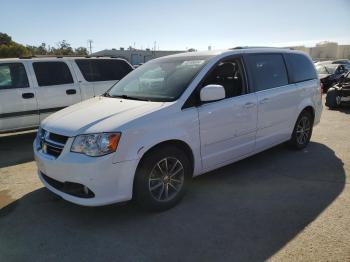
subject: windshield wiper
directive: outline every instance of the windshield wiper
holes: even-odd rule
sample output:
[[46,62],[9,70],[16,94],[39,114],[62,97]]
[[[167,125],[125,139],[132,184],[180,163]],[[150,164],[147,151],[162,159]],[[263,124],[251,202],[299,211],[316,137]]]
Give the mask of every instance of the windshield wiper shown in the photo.
[[132,96],[126,95],[114,95],[112,96],[109,94],[108,93],[109,97],[115,98],[119,98],[133,100],[146,101],[150,101],[150,100],[145,98]]

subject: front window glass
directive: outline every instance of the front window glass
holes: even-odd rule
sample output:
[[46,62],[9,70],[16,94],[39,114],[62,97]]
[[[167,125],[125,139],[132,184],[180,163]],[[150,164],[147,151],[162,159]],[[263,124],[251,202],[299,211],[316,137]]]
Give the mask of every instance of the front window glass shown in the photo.
[[137,99],[155,101],[173,101],[179,98],[199,71],[200,71],[207,62],[210,56],[189,56],[187,57],[173,57],[163,58],[148,62],[129,74],[119,82],[109,91],[107,95],[113,97],[123,97],[127,99]]
[[317,69],[318,74],[329,74],[329,72],[325,66],[316,66],[316,71]]

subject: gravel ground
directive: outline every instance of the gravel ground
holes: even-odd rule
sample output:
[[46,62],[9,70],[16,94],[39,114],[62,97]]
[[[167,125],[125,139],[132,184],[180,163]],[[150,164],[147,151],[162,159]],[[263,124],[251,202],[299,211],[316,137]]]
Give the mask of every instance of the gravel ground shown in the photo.
[[337,111],[324,110],[321,122],[315,129],[310,145],[303,151],[290,151],[283,144],[257,155],[199,177],[193,180],[188,193],[179,206],[162,213],[144,213],[131,203],[94,208],[81,207],[59,199],[43,188],[37,176],[32,151],[33,132],[0,135],[0,261],[187,261],[350,261],[350,187],[348,183],[350,174],[350,106]]

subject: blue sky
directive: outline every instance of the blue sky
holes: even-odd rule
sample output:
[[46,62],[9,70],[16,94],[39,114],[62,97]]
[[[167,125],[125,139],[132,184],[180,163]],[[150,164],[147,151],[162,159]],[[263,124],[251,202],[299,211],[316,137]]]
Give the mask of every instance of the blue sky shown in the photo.
[[60,40],[67,40],[73,47],[86,46],[88,38],[93,40],[93,51],[109,48],[127,47],[131,45],[137,48],[152,48],[155,40],[160,49],[181,50],[192,47],[201,50],[206,50],[209,45],[216,49],[228,48],[241,45],[266,46],[282,46],[298,44],[312,45],[323,40],[336,41],[343,44],[350,44],[350,0],[295,0],[291,1],[275,0],[243,0],[238,1],[220,0],[168,0],[121,1],[113,0],[44,0],[13,0],[9,1],[4,0],[0,1],[0,32],[4,32],[12,36],[15,41],[24,44],[38,45],[43,42],[53,46]]

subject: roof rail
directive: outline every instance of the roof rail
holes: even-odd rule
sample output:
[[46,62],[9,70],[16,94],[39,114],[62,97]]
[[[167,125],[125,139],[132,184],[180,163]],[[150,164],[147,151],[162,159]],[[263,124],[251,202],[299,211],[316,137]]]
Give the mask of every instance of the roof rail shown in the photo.
[[231,50],[244,49],[248,49],[263,48],[279,48],[281,47],[276,47],[260,46],[238,46],[236,47],[228,49]]
[[120,59],[124,59],[126,58],[115,56],[111,56],[105,55],[107,56],[100,55],[92,56],[88,55],[84,56],[84,55],[79,56],[75,55],[34,55],[32,56],[20,56],[19,59],[23,59],[40,58],[77,58],[81,57],[88,58],[109,58]]
[[27,59],[36,58],[36,56],[20,56],[19,59]]

